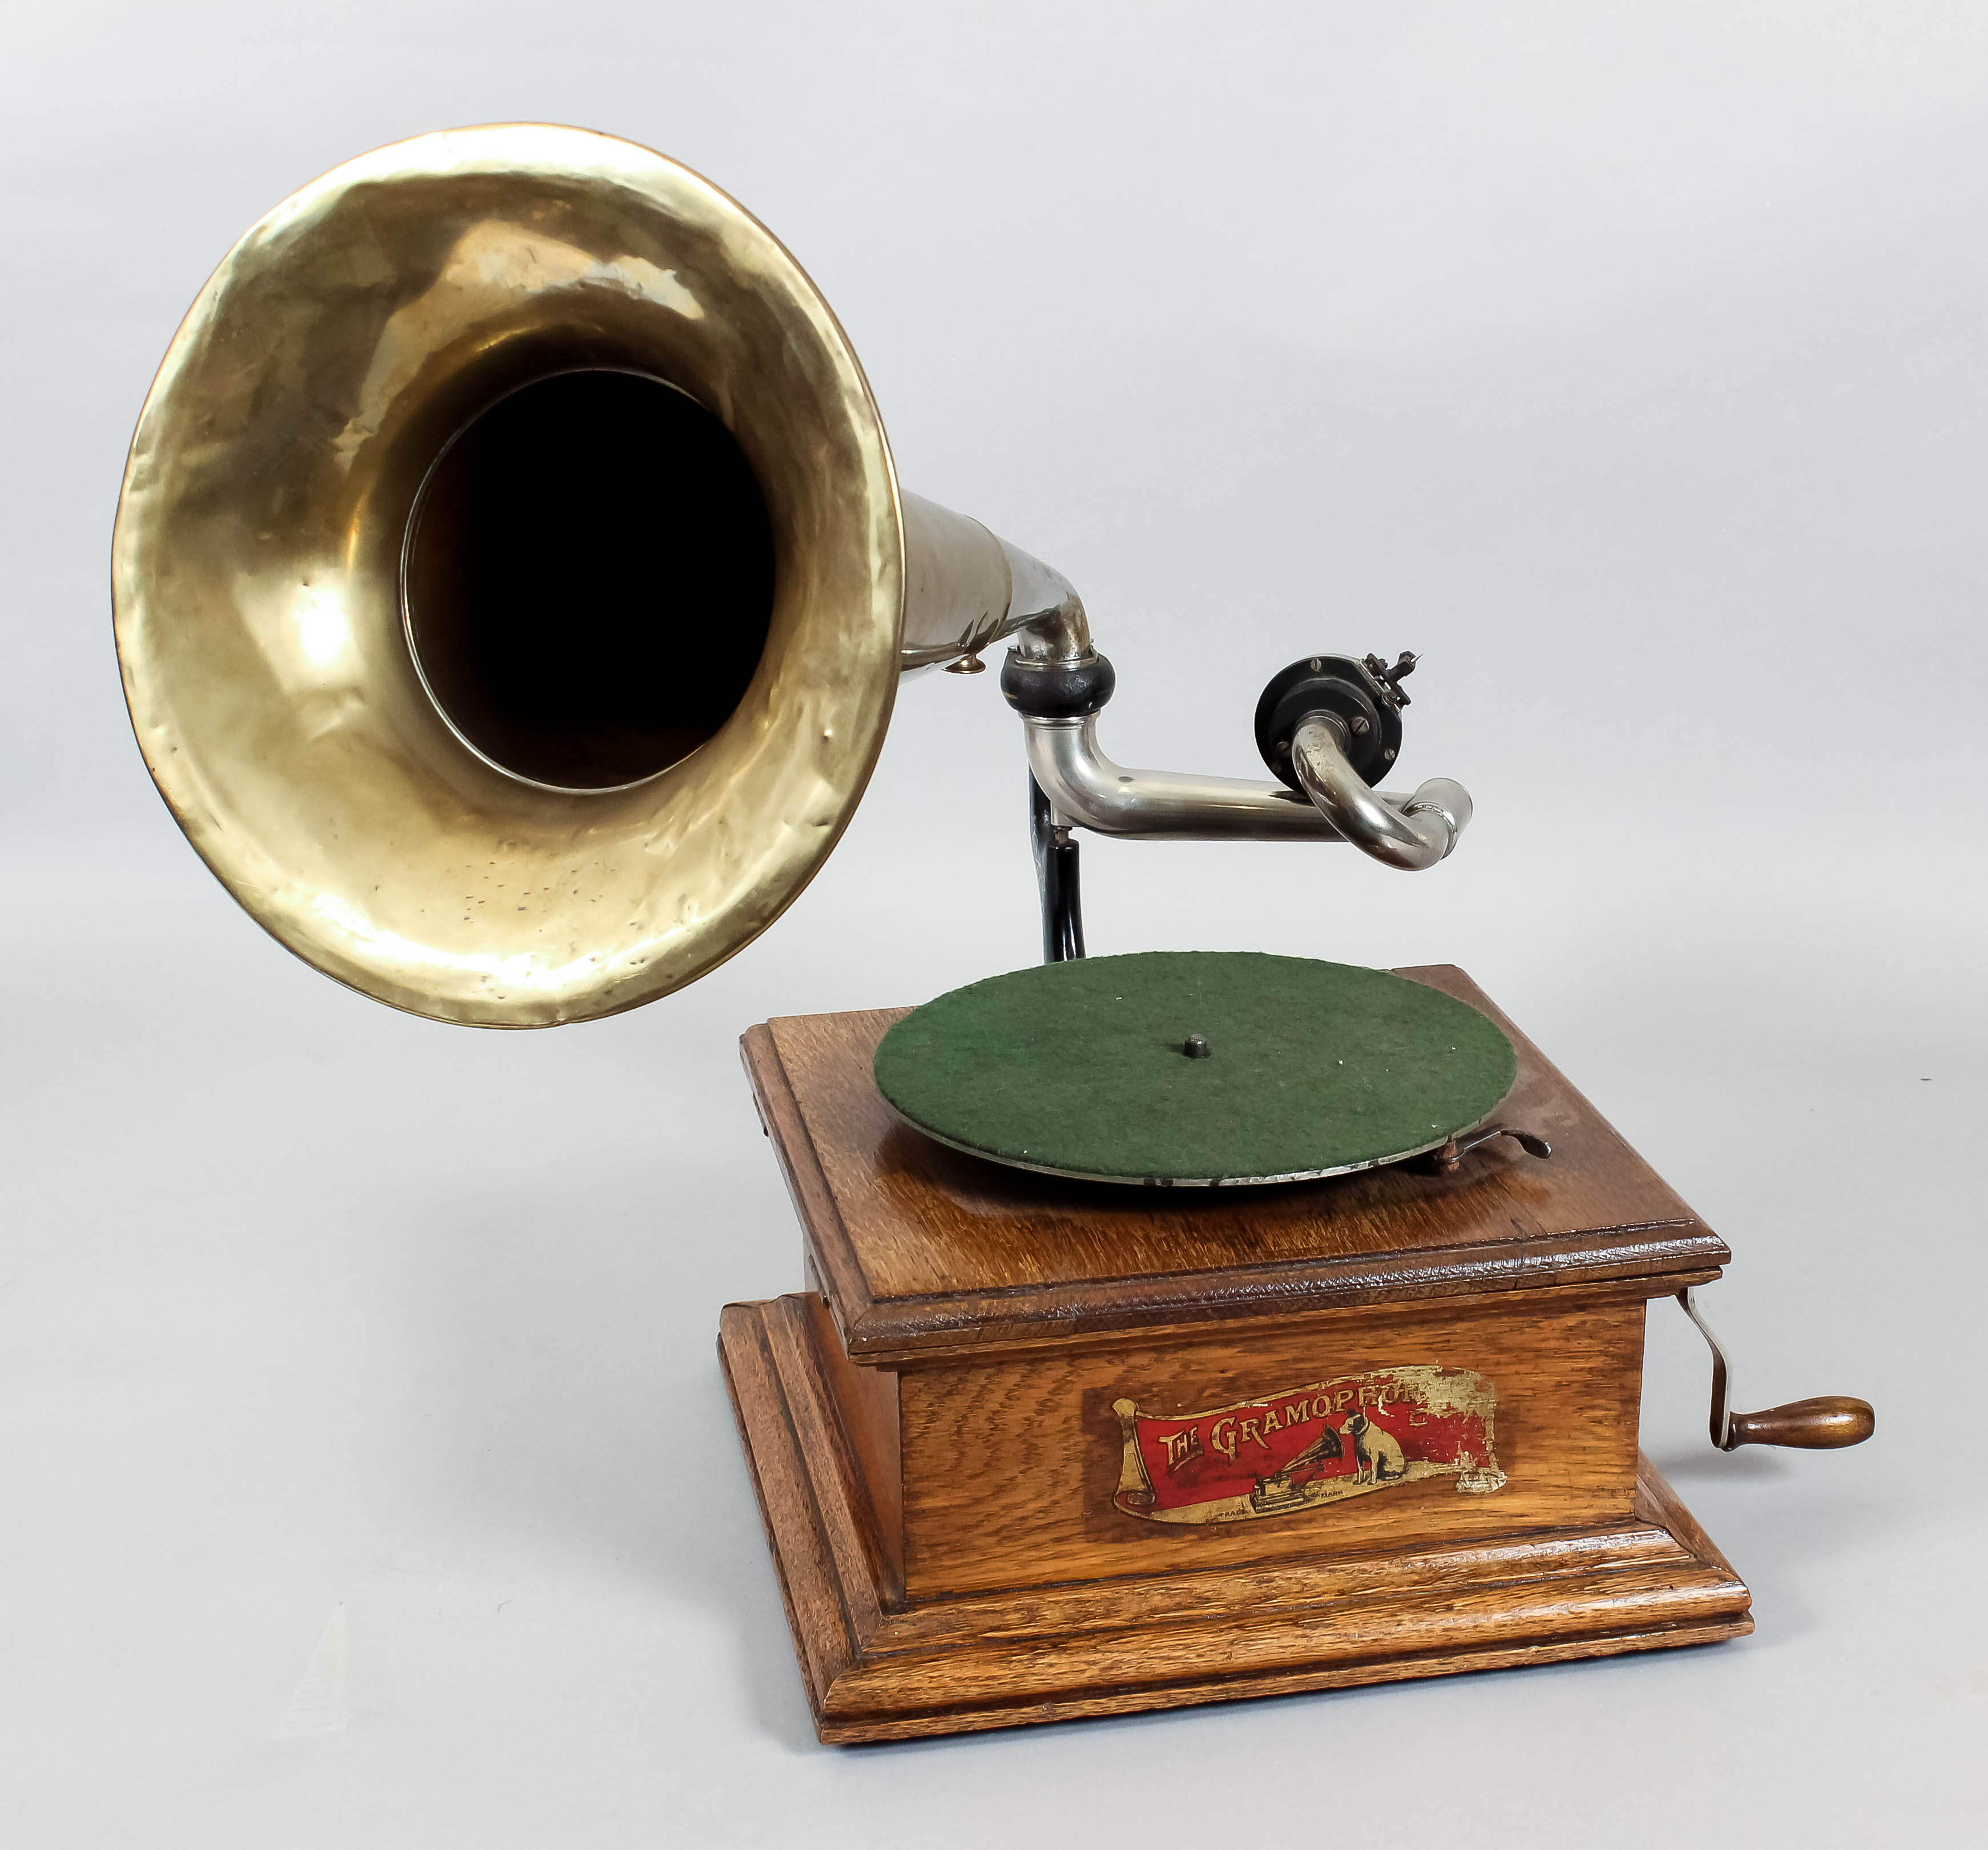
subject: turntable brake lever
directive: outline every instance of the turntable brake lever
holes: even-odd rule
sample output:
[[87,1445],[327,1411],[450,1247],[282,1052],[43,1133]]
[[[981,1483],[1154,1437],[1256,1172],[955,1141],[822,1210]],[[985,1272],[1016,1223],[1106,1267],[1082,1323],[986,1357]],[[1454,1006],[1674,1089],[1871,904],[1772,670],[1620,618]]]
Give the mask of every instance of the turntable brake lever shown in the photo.
[[1875,1430],[1875,1411],[1867,1402],[1849,1396],[1831,1396],[1810,1399],[1750,1413],[1736,1413],[1731,1409],[1729,1367],[1723,1347],[1696,1307],[1694,1289],[1688,1287],[1677,1293],[1677,1301],[1708,1342],[1714,1361],[1709,1429],[1712,1444],[1726,1452],[1750,1443],[1800,1449],[1837,1449],[1856,1445],[1871,1437]]
[[1499,1137],[1510,1138],[1535,1159],[1550,1159],[1553,1150],[1548,1140],[1533,1133],[1512,1126],[1499,1122],[1483,1127],[1475,1132],[1454,1136],[1428,1154],[1428,1166],[1439,1176],[1457,1173],[1464,1155]]

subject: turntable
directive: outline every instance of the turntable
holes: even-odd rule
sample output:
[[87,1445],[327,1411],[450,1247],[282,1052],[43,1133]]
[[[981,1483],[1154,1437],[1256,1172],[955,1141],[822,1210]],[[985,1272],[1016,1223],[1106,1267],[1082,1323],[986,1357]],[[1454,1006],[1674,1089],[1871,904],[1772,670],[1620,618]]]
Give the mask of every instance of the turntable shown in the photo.
[[[1375,971],[1249,953],[1084,954],[1079,836],[1345,844],[1397,870],[1429,869],[1456,849],[1472,805],[1448,778],[1392,792],[1415,657],[1318,653],[1273,676],[1253,717],[1267,782],[1124,768],[1098,740],[1116,678],[1067,580],[980,525],[904,491],[861,367],[820,292],[766,228],[707,181],[644,148],[576,130],[509,124],[429,136],[360,157],[306,187],[244,235],[171,344],[135,434],[113,546],[117,642],[135,732],[162,796],[213,872],[279,941],[330,977],[394,1006],[471,1026],[554,1026],[646,1004],[708,972],[773,923],[835,845],[874,766],[900,679],[933,668],[972,673],[996,647],[1028,764],[1045,960],[908,1010],[774,1019],[745,1035],[746,1071],[803,1227],[802,1290],[722,1312],[719,1348],[822,1737],[867,1741],[1713,1641],[1750,1629],[1748,1590],[1637,1449],[1645,1305],[1715,1280],[1730,1252],[1459,970]],[[1872,1430],[1869,1407],[1838,1398],[1738,1415],[1715,1342],[1713,1443],[1854,1444]]]

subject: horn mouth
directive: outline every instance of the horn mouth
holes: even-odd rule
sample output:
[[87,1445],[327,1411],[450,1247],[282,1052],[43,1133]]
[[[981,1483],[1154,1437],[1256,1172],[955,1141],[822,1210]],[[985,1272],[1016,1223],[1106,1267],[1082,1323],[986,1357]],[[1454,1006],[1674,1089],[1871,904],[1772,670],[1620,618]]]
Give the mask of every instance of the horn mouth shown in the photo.
[[171,346],[134,437],[113,547],[117,634],[135,731],[161,794],[208,864],[265,928],[320,970],[384,1001],[442,1020],[495,1026],[543,1025],[617,1012],[688,983],[744,946],[793,900],[838,839],[872,770],[894,699],[904,600],[904,527],[887,439],[858,363],[827,304],[776,239],[708,181],[644,148],[574,129],[513,124],[434,134],[361,157],[299,191],[245,235],[204,290]]
[[624,789],[660,773],[711,740],[737,708],[762,657],[773,614],[773,546],[763,496],[738,444],[719,419],[668,382],[632,372],[596,368],[556,373],[517,388],[482,411],[446,445],[421,486],[407,528],[402,568],[402,609],[414,667],[429,697],[467,748],[501,771],[546,790],[582,792]]

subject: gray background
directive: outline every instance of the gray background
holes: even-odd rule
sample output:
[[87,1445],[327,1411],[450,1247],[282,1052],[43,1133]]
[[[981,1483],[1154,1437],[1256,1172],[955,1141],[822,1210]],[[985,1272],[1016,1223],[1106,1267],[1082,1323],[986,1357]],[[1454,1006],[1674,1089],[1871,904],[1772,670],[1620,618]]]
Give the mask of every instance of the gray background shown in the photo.
[[[0,1233],[0,1831],[22,1845],[238,1847],[1189,1843],[1345,1834],[1372,1845],[1978,1843],[1988,1722],[1980,1408],[1983,657],[1988,22],[1979,6],[1332,6],[434,4],[12,5],[4,22],[4,694],[5,1233]],[[519,116],[601,127],[674,153],[744,199],[809,265],[864,356],[909,484],[982,517],[1076,579],[1121,677],[1105,739],[1124,761],[1249,775],[1249,712],[1268,673],[1319,646],[1425,651],[1403,770],[1464,780],[1479,820],[1451,863],[1404,879],[1337,849],[1098,844],[1086,856],[1093,947],[1232,947],[1469,967],[1736,1247],[1707,1307],[1738,1355],[1742,1404],[1855,1391],[1880,1406],[1878,1439],[1843,1455],[1709,1450],[1703,1350],[1673,1308],[1653,1311],[1644,1441],[1756,1590],[1756,1636],[1723,1648],[852,1753],[815,1746],[712,1349],[718,1305],[797,1284],[796,1232],[735,1065],[735,1035],[765,1015],[912,1001],[1033,954],[1016,730],[987,678],[909,687],[866,805],[827,872],[771,935],[699,987],[635,1015],[551,1035],[477,1035],[391,1014],[320,981],[238,914],[176,836],[128,739],[110,644],[104,562],[125,441],[176,320],[233,238],[286,192],[352,153],[436,126]]]

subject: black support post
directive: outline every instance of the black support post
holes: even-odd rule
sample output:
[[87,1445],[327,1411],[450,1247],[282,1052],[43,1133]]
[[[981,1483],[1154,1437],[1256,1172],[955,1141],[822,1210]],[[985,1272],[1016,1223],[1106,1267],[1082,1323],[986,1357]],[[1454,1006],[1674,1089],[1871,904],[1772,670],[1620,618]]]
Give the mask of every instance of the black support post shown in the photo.
[[1041,903],[1044,962],[1053,962],[1084,957],[1079,873],[1079,848],[1068,829],[1055,825],[1050,802],[1031,774],[1030,780],[1031,831]]

